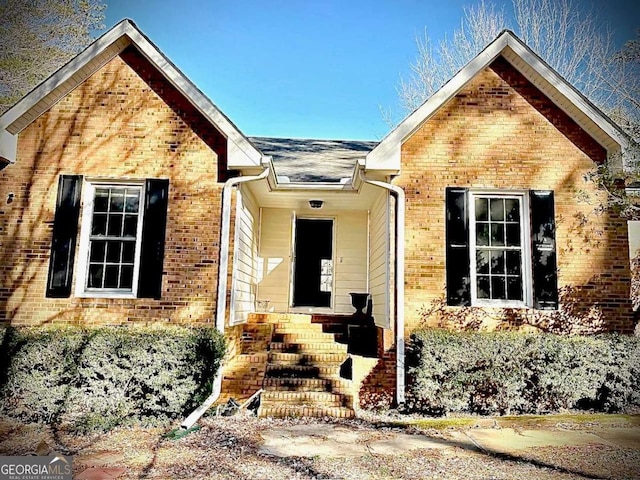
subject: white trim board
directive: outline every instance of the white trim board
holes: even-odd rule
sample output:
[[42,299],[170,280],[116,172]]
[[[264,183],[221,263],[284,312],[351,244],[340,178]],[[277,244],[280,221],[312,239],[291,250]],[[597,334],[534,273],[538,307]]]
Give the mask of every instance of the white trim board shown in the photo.
[[400,171],[401,146],[416,130],[450,100],[481,71],[492,63],[498,56],[502,56],[517,70],[539,89],[555,104],[566,113],[612,155],[617,152],[629,149],[632,143],[626,134],[608,117],[520,40],[513,32],[505,30],[491,43],[455,75],[439,90],[409,115],[393,130],[367,155],[365,164],[367,171],[373,170]]
[[87,48],[34,89],[0,117],[0,153],[10,164],[16,161],[16,151],[17,134],[100,68],[130,45],[134,45],[183,96],[218,130],[228,139],[228,169],[260,167],[262,154],[214,104],[147,38],[130,19],[124,19],[91,44]]

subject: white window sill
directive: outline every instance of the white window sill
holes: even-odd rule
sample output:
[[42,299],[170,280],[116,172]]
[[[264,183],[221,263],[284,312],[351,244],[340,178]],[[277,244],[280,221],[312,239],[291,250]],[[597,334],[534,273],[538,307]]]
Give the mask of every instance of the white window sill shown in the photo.
[[473,307],[501,308],[509,308],[530,309],[531,307],[523,302],[515,301],[482,301],[478,300],[472,303]]
[[98,292],[86,291],[84,292],[77,292],[75,297],[82,298],[102,298],[125,299],[136,299],[137,297],[134,293],[130,292]]

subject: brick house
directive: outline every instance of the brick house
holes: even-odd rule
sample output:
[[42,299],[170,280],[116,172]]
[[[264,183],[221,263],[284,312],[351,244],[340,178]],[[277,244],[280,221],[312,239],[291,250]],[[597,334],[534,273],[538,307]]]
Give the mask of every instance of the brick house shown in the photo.
[[[504,32],[380,142],[251,138],[246,136],[163,55],[130,20],[123,20],[0,117],[0,279],[0,323],[18,325],[172,322],[192,324],[211,323],[226,333],[230,346],[225,377],[227,391],[245,397],[261,386],[277,385],[279,362],[302,371],[315,361],[333,363],[347,352],[331,346],[340,336],[349,339],[353,292],[368,293],[376,334],[362,337],[375,344],[375,355],[354,355],[351,385],[339,379],[319,386],[338,415],[347,415],[355,400],[386,392],[400,402],[404,399],[404,339],[420,324],[454,328],[507,328],[577,333],[633,330],[626,221],[600,207],[604,194],[583,176],[605,161],[618,170],[631,144],[626,134],[509,31]],[[303,398],[275,389],[271,399],[314,403],[311,386]],[[310,346],[325,343],[322,356]],[[304,354],[303,338],[307,338],[310,354]]]

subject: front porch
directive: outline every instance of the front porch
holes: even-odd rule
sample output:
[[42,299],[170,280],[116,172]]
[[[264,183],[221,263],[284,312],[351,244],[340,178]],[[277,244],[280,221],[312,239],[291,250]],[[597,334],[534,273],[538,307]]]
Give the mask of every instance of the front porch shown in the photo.
[[352,418],[359,407],[361,390],[371,387],[385,389],[385,384],[372,385],[381,378],[371,378],[371,374],[383,361],[383,328],[370,326],[368,338],[353,335],[364,331],[362,324],[352,323],[362,319],[344,315],[326,315],[255,313],[250,315],[247,322],[229,330],[229,338],[234,346],[230,358],[222,368],[222,389],[218,404],[226,403],[230,398],[242,403],[262,389],[258,416],[303,416]]

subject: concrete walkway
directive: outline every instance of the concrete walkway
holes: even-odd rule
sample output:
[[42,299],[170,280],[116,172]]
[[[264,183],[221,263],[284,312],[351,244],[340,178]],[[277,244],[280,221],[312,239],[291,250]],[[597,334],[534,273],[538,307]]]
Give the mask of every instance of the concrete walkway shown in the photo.
[[600,427],[580,430],[556,428],[524,429],[504,428],[468,428],[441,431],[431,436],[427,432],[411,434],[397,429],[383,429],[372,433],[370,429],[359,429],[355,426],[324,424],[311,424],[276,428],[262,432],[263,443],[260,448],[260,453],[281,457],[297,456],[302,457],[315,457],[319,456],[336,457],[361,456],[367,454],[383,454],[390,455],[399,454],[418,449],[432,449],[447,452],[466,450],[512,455],[533,447],[564,446],[605,445],[611,447],[620,447],[640,450],[640,429],[631,427]]

